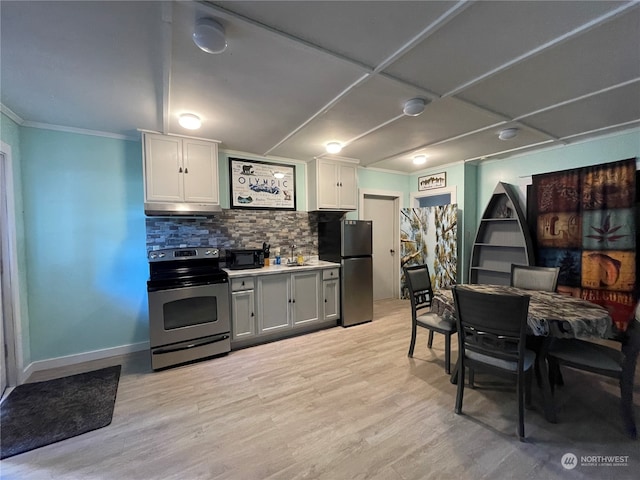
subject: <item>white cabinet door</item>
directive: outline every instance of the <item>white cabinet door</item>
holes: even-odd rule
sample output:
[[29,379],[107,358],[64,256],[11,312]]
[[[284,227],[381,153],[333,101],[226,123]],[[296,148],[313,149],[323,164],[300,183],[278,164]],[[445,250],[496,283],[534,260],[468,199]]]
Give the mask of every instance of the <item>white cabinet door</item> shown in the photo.
[[318,208],[335,209],[339,207],[339,190],[338,165],[334,162],[318,160],[318,186],[317,190],[318,200]]
[[232,334],[234,340],[255,336],[257,327],[256,323],[254,290],[246,290],[232,293]]
[[339,208],[346,210],[357,209],[357,201],[358,197],[357,190],[357,171],[355,165],[349,164],[339,164]]
[[298,325],[310,322],[320,320],[320,304],[321,278],[319,270],[318,271],[305,272],[295,273],[291,275],[292,281],[292,294],[291,294],[293,309],[293,324]]
[[338,320],[340,313],[340,297],[339,278],[334,280],[323,280],[323,318],[326,320]]
[[291,327],[290,304],[291,306],[290,287],[291,274],[283,274],[281,275],[266,275],[258,277],[258,306],[259,304],[258,317],[259,333],[268,333],[275,330],[286,329]]
[[184,196],[183,189],[182,146],[181,139],[162,135],[145,134],[144,138],[145,158],[145,202],[171,202],[182,201]]
[[184,200],[188,202],[219,204],[218,183],[217,144],[209,142],[190,139],[183,139],[184,192]]
[[317,159],[309,163],[308,169],[309,195],[309,210],[356,210],[358,197],[357,190],[357,164],[329,159]]
[[218,148],[216,143],[186,138],[156,134],[144,134],[144,164],[145,186],[145,203],[165,203],[188,202],[219,205],[218,158]]

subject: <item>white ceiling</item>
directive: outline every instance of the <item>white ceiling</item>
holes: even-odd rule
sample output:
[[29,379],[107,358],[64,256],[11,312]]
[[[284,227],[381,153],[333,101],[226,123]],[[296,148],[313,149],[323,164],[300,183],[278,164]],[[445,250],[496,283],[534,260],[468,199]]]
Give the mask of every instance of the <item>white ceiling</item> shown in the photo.
[[[0,1],[0,91],[2,104],[28,125],[45,124],[135,136],[138,129],[193,135],[222,141],[221,148],[307,161],[324,154],[324,145],[332,139],[346,144],[340,155],[359,160],[361,165],[405,172],[466,160],[501,157],[559,143],[568,143],[640,125],[640,3],[616,1],[342,1],[118,2],[6,1]],[[197,49],[191,38],[196,17],[215,17],[226,29],[228,49],[216,56]],[[203,127],[194,134],[177,125],[178,114],[191,111],[203,118]],[[403,102],[416,96],[430,101],[420,117],[403,116]],[[498,140],[497,133],[506,127],[519,127],[519,136],[509,141]],[[428,164],[416,167],[410,160],[415,154],[428,154]]]

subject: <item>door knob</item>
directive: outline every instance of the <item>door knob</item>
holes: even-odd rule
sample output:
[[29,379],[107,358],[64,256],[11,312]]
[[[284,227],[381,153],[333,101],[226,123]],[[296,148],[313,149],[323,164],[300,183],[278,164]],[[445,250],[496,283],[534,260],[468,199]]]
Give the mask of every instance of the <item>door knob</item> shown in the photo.
[[390,252],[393,256],[395,254],[395,250],[394,249],[390,249]]

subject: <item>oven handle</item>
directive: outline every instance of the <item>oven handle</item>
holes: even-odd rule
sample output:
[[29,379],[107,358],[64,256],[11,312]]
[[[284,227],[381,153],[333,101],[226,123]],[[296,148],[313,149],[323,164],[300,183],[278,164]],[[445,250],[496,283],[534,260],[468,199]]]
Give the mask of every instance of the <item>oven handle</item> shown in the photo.
[[229,335],[223,335],[212,340],[208,340],[198,343],[191,343],[183,344],[179,346],[161,348],[153,350],[153,354],[165,354],[186,350],[192,348],[200,347],[223,341],[229,338]]

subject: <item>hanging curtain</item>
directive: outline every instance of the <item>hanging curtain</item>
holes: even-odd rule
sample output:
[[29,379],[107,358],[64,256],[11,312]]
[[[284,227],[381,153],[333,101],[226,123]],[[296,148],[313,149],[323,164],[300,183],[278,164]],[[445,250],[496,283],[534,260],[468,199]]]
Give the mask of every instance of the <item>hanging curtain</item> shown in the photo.
[[400,223],[401,247],[401,291],[404,298],[408,298],[407,289],[402,267],[427,263],[430,273],[432,285],[434,289],[451,285],[456,283],[457,267],[457,203],[443,206],[418,208],[401,208]]
[[636,159],[629,159],[605,164],[532,176],[532,201],[536,202],[533,210],[536,220],[537,264],[543,266],[560,266],[558,291],[585,299],[604,306],[608,309],[618,330],[625,331],[634,307],[633,293],[636,279],[635,175],[636,171]]

